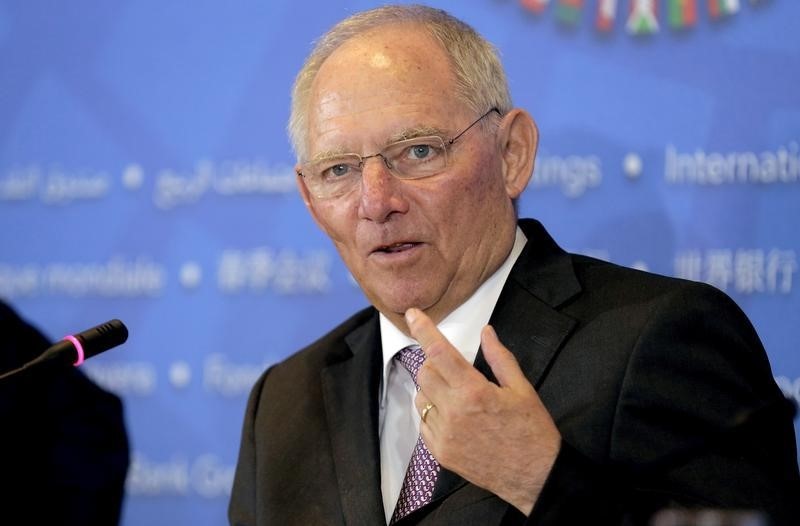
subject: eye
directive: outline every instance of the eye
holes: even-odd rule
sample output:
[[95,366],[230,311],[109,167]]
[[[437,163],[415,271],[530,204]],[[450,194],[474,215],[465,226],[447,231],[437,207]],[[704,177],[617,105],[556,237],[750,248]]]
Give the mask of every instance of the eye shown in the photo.
[[446,153],[442,139],[437,136],[414,138],[398,142],[391,145],[384,150],[385,158],[396,176],[403,178],[418,178],[432,175],[446,168]]
[[343,176],[347,174],[349,170],[349,166],[345,164],[338,164],[333,166],[328,170],[331,175],[338,177]]
[[423,159],[429,156],[431,152],[431,146],[426,144],[418,144],[410,147],[409,152],[410,157],[414,159]]
[[420,142],[416,142],[404,148],[400,156],[399,160],[403,162],[410,163],[424,162],[427,163],[436,159],[442,154],[442,149],[439,144],[435,144],[423,138]]
[[331,181],[349,176],[351,172],[352,168],[348,163],[340,163],[342,162],[323,167],[320,171],[320,178],[327,181]]

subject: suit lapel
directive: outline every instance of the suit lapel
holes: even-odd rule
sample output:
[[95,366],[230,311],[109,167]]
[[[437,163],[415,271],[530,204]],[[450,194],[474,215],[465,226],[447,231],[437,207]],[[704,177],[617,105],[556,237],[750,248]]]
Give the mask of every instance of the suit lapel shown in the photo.
[[[582,291],[574,273],[569,255],[559,248],[537,221],[523,220],[519,223],[529,241],[515,264],[498,300],[490,320],[501,341],[514,355],[531,384],[538,388],[544,380],[549,366],[563,343],[574,328],[576,321],[555,309]],[[461,476],[443,469],[440,474],[433,496],[434,501],[444,498],[468,483]],[[474,366],[492,381],[497,381],[481,351],[479,350]]]
[[[523,220],[519,223],[529,241],[513,268],[490,319],[490,324],[495,328],[500,340],[514,355],[531,384],[538,388],[543,380],[549,365],[576,324],[575,320],[559,311],[557,308],[581,292],[581,287],[575,275],[570,256],[559,248],[539,223],[532,220]],[[474,365],[491,380],[496,381],[480,349]]]
[[379,460],[380,456],[377,425],[378,417],[378,391],[380,375],[379,330],[376,316],[372,316],[369,321],[350,333],[345,339],[349,348],[343,360],[329,366],[322,371],[321,376],[324,400],[341,502],[346,524],[377,524],[385,521],[382,501]]

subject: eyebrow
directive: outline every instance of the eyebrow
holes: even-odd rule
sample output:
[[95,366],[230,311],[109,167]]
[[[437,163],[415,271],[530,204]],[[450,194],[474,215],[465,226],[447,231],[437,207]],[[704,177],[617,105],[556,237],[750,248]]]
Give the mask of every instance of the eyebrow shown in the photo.
[[342,149],[338,149],[336,150],[327,150],[316,154],[307,161],[309,163],[315,163],[326,160],[343,156],[343,155],[352,154],[353,152],[346,151]]
[[390,136],[385,143],[386,146],[395,142],[412,139],[420,137],[439,136],[445,138],[446,133],[443,129],[426,126],[419,126],[417,127],[404,130]]

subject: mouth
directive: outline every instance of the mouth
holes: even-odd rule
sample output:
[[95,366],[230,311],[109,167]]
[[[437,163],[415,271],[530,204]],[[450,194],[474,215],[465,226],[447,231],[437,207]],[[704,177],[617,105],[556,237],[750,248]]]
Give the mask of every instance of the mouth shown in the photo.
[[421,243],[415,242],[398,242],[386,245],[382,245],[378,247],[373,250],[373,254],[394,254],[407,251],[413,249]]

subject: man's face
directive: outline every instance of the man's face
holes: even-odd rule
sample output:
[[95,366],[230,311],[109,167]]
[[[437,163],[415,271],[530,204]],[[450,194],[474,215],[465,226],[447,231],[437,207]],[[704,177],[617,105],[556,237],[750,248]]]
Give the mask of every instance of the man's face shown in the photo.
[[[443,173],[419,180],[399,180],[392,175],[379,157],[365,161],[361,182],[351,192],[336,198],[321,199],[311,195],[300,180],[300,191],[315,220],[333,241],[346,264],[372,304],[402,328],[402,314],[410,307],[422,308],[437,322],[457,307],[504,262],[513,243],[515,220],[511,195],[504,182],[504,166],[496,134],[475,126],[450,147],[448,167]],[[326,60],[316,77],[310,96],[306,150],[311,158],[323,152],[351,152],[370,155],[383,150],[386,145],[413,133],[435,134],[449,140],[480,116],[456,98],[454,77],[445,54],[430,36],[410,26],[389,26],[347,42]],[[499,119],[494,113],[485,119]]]

